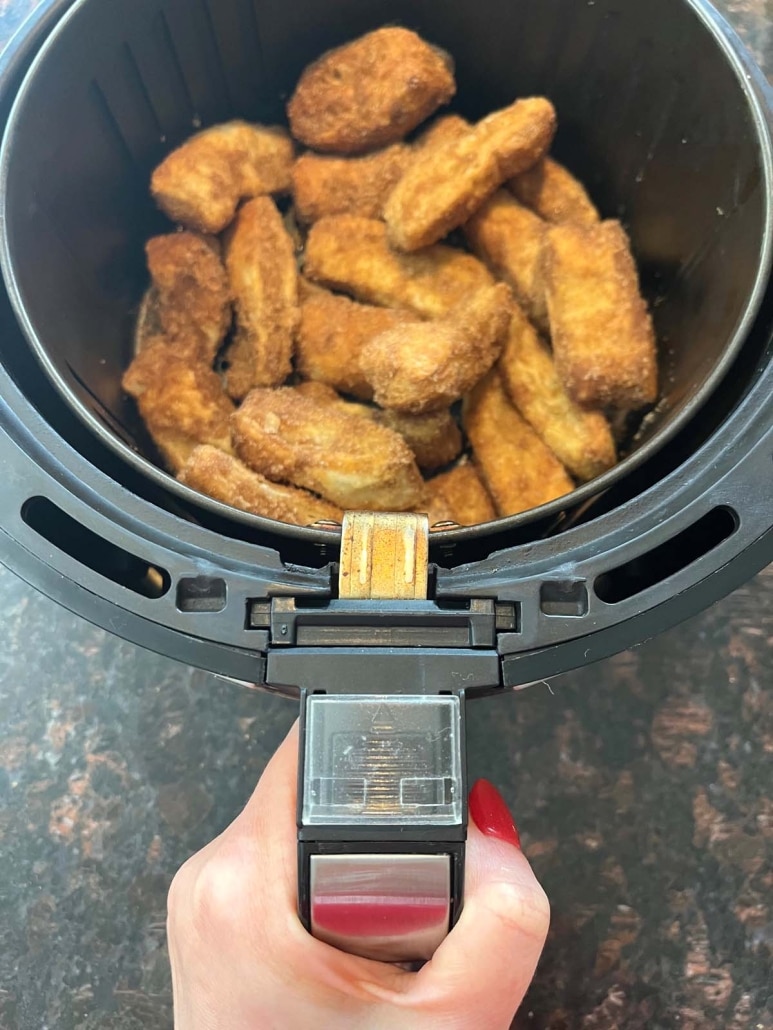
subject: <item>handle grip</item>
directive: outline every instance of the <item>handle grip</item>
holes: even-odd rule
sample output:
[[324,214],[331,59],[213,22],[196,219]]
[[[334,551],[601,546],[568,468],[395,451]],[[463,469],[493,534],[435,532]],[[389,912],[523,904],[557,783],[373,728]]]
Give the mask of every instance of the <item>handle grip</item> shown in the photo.
[[[461,912],[467,815],[464,742],[463,693],[421,691],[421,651],[416,649],[416,685],[395,683],[394,694],[368,692],[367,683],[341,683],[335,691],[302,693],[298,812],[299,846],[299,911],[305,926],[316,937],[353,954],[385,961],[416,961],[430,958]],[[428,595],[428,520],[426,516],[347,512],[343,522],[339,590],[339,598],[420,601]],[[363,659],[363,679],[367,680],[367,658]]]
[[385,961],[412,961],[430,958],[461,912],[467,813],[463,729],[463,697],[440,695],[311,694],[303,697],[299,787],[299,907],[302,920],[313,935],[347,952]]

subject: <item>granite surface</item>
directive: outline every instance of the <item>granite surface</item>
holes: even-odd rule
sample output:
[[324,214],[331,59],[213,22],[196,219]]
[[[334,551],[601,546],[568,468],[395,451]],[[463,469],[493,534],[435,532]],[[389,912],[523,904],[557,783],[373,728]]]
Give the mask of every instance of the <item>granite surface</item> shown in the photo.
[[[469,714],[470,773],[499,783],[512,806],[528,853],[553,902],[553,928],[536,980],[514,1026],[544,1030],[671,1030],[771,1030],[773,1026],[773,637],[773,567],[710,611],[632,652],[519,694],[471,707]],[[132,1030],[171,1027],[171,995],[164,926],[166,889],[177,866],[234,818],[296,713],[291,703],[245,690],[138,649],[86,624],[2,571],[0,575],[0,905],[0,1029],[5,1030]],[[773,72],[773,4],[768,0],[730,0],[722,5],[760,60]],[[34,0],[0,0],[0,43],[8,38]]]

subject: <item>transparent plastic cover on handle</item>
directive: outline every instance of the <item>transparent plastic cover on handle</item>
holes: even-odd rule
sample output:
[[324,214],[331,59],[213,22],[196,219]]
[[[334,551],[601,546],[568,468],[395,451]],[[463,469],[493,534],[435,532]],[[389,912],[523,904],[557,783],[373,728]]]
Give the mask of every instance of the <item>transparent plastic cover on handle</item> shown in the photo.
[[454,696],[312,695],[307,702],[303,825],[449,825],[462,824],[462,783],[460,737],[460,700]]

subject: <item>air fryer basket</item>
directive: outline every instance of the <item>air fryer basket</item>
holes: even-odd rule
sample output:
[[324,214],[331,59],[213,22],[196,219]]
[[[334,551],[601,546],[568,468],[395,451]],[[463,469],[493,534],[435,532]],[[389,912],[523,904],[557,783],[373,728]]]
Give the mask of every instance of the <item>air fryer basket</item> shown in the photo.
[[11,306],[2,298],[4,458],[11,474],[2,502],[4,560],[68,605],[142,643],[236,678],[260,682],[273,631],[265,613],[271,597],[331,596],[337,541],[333,533],[291,528],[232,511],[179,485],[142,455],[148,442],[119,381],[131,353],[133,321],[146,284],[142,245],[151,234],[170,228],[149,199],[148,182],[152,166],[197,128],[236,116],[267,122],[283,121],[283,105],[304,65],[325,49],[385,23],[405,23],[455,55],[462,113],[474,118],[521,95],[547,94],[557,106],[561,126],[555,152],[584,179],[605,215],[622,218],[630,231],[661,341],[664,395],[632,454],[618,468],[564,500],[489,527],[440,533],[432,544],[437,598],[493,597],[505,607],[498,641],[505,685],[526,682],[609,654],[699,609],[757,570],[769,558],[770,386],[770,98],[765,84],[723,22],[700,0],[598,0],[593,5],[565,0],[396,0],[292,0],[51,0],[23,30],[0,70],[5,134],[2,157],[3,268]]

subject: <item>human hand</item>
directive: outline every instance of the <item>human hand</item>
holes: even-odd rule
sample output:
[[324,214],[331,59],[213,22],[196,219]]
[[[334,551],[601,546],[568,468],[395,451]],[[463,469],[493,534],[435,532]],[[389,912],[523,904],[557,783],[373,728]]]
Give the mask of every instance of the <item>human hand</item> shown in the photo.
[[517,832],[502,799],[484,780],[471,791],[464,908],[458,923],[428,963],[417,972],[345,954],[310,936],[297,917],[296,828],[295,824],[298,733],[296,724],[271,761],[243,813],[220,835],[181,868],[170,889],[168,931],[173,982],[176,1030],[288,1030],[315,1027],[418,1030],[495,1030],[507,1028],[529,985],[542,950],[549,923],[549,903],[518,845]]

